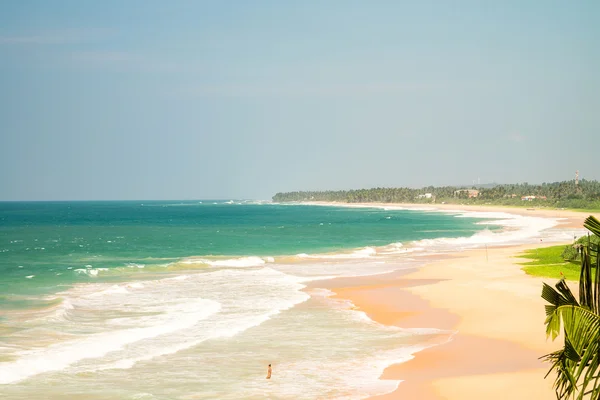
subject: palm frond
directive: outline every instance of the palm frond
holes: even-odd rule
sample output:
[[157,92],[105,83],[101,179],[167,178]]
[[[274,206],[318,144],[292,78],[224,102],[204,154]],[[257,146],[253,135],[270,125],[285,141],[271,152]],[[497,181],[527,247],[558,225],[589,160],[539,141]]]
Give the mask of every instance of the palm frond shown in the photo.
[[597,255],[596,259],[595,274],[593,294],[593,300],[594,298],[593,305],[593,311],[600,315],[600,255]]
[[569,372],[575,382],[579,382],[580,387],[578,391],[581,395],[591,384],[592,390],[596,390],[599,381],[594,376],[600,373],[600,315],[582,307],[568,306],[560,306],[556,312],[560,317],[563,322],[565,334],[565,353],[564,366]]
[[555,286],[558,291],[562,296],[562,302],[558,305],[570,305],[579,306],[579,303],[573,294],[564,279],[559,280]]
[[600,221],[596,218],[594,216],[590,215],[584,222],[583,226],[594,234],[598,236],[600,236]]
[[[595,256],[595,265],[592,265],[591,251],[595,251],[588,246],[581,247],[582,255],[582,260],[579,284],[579,302],[574,296],[565,281],[561,279],[554,288],[544,283],[541,296],[549,303],[545,306],[546,320],[546,334],[554,340],[560,332],[562,324],[564,335],[564,347],[557,351],[540,358],[550,363],[551,367],[546,377],[554,371],[556,375],[554,386],[557,399],[562,400],[572,399],[581,400],[585,399],[600,400],[600,256]],[[600,236],[600,221],[591,215],[585,222],[584,226],[595,234]],[[596,272],[592,273],[595,266]]]
[[577,385],[576,381],[571,373],[567,363],[568,358],[566,357],[564,349],[548,354],[539,358],[551,364],[551,368],[546,375],[545,378],[549,376],[553,371],[557,374],[553,385],[556,391],[557,399],[567,399],[571,394],[575,392]]
[[580,302],[582,306],[594,310],[595,308],[595,299],[593,293],[593,287],[591,271],[591,264],[589,252],[589,249],[585,247],[582,247],[581,252],[581,268],[579,282],[579,292]]
[[556,313],[556,310],[561,306],[570,305],[579,306],[579,304],[564,281],[563,279],[556,284],[556,289],[545,283],[543,283],[542,294],[541,293],[542,298],[550,304],[545,305],[546,318],[545,322],[546,326],[546,335],[554,340],[556,339],[560,332],[560,319]]

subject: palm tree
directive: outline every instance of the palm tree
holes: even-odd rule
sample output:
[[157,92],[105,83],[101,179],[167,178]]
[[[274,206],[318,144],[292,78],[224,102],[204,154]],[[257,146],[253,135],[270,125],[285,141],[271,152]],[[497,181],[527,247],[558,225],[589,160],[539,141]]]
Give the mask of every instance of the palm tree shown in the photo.
[[[554,384],[557,399],[591,399],[596,400],[600,399],[600,257],[596,257],[595,278],[592,280],[592,267],[589,246],[583,246],[581,250],[581,271],[579,283],[579,302],[575,297],[562,278],[555,286],[556,290],[544,282],[542,296],[549,304],[545,306],[546,312],[546,335],[554,340],[559,334],[562,326],[564,335],[564,347],[557,351],[546,355],[541,358],[553,364],[546,377],[555,369],[556,377]],[[591,216],[585,220],[584,226],[594,234],[600,235],[600,222],[595,217]]]

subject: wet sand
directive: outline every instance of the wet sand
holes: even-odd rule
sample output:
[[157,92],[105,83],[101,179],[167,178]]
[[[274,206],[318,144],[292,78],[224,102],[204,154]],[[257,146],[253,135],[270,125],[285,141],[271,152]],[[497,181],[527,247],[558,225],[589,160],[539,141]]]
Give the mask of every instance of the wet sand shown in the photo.
[[555,399],[551,378],[543,379],[549,366],[539,361],[538,357],[560,348],[560,340],[554,343],[546,340],[544,322],[544,302],[540,295],[543,281],[553,284],[552,280],[528,276],[521,269],[520,260],[514,257],[526,249],[535,248],[538,244],[488,249],[487,261],[485,250],[472,250],[431,262],[418,270],[406,271],[371,277],[347,278],[329,281],[314,282],[311,286],[324,287],[335,292],[337,297],[352,301],[357,308],[379,323],[407,328],[436,328],[454,332],[446,338],[440,335],[440,344],[417,353],[412,361],[387,367],[380,379],[403,380],[395,392],[372,399]]

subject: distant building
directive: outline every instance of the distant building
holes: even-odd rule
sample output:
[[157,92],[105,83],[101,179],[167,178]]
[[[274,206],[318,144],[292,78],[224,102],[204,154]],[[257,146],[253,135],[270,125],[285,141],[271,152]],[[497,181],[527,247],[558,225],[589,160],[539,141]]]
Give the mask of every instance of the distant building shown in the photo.
[[470,198],[474,198],[478,197],[479,193],[479,190],[471,189],[463,189],[459,190],[456,190],[454,193],[455,196],[459,196],[462,193],[467,193],[469,199]]
[[431,199],[433,197],[432,193],[424,193],[426,194],[421,194],[417,196],[417,198],[422,199],[422,198]]
[[521,199],[523,201],[531,201],[536,199],[541,200],[547,200],[547,197],[545,196],[538,196],[530,195],[528,196],[522,196]]

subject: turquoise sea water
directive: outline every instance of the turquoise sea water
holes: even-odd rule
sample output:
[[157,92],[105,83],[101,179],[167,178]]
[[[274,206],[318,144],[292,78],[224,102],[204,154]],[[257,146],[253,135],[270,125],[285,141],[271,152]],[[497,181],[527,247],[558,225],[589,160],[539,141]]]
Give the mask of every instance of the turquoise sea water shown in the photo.
[[365,246],[383,246],[394,242],[439,237],[469,236],[482,227],[474,226],[475,219],[458,219],[448,215],[410,211],[396,212],[374,209],[235,203],[209,201],[195,202],[57,202],[0,203],[0,273],[3,279],[0,283],[0,294],[52,292],[54,286],[89,281],[89,274],[82,273],[81,269],[111,269],[92,278],[131,272],[131,267],[144,265],[146,269],[164,270],[169,264],[189,256],[274,256],[331,252]]
[[[496,229],[489,230],[480,222],[497,216],[464,217],[461,213],[451,213],[224,201],[138,202],[106,202],[0,203],[0,393],[14,399],[122,399],[259,399],[360,398],[393,390],[399,382],[378,380],[386,365],[405,360],[439,332],[434,329],[411,330],[378,325],[344,301],[332,299],[326,289],[305,289],[308,282],[337,277],[376,274],[417,266],[419,254],[428,254],[492,240],[505,241],[508,236]],[[274,363],[274,379],[265,383],[266,364]],[[509,234],[537,235],[538,229],[515,231]]]

